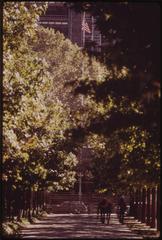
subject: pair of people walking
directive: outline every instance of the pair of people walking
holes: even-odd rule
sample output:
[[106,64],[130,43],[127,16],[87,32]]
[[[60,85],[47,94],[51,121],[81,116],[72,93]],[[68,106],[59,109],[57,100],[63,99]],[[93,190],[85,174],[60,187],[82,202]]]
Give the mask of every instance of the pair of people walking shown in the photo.
[[104,198],[99,202],[97,210],[97,216],[98,218],[100,213],[100,219],[102,223],[106,223],[105,222],[107,219],[107,224],[109,224],[110,218],[110,216],[112,212],[112,203],[105,198]]
[[[100,214],[100,219],[102,223],[105,223],[106,219],[108,225],[110,221],[110,217],[112,212],[112,205],[111,201],[110,201],[105,198],[104,198],[98,203],[97,212],[97,216],[98,218]],[[119,222],[123,224],[124,222],[124,216],[127,206],[126,208],[126,204],[124,198],[125,197],[121,197],[118,202],[118,213],[117,211]]]

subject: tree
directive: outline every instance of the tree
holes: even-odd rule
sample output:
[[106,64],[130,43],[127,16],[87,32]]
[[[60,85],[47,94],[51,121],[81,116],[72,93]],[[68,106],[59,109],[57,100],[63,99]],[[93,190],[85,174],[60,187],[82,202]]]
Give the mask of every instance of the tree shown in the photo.
[[[159,150],[160,110],[159,105],[160,95],[160,82],[159,84],[160,74],[159,35],[160,31],[159,18],[159,7],[157,3],[150,3],[148,4],[120,2],[122,3],[88,2],[78,2],[69,4],[78,11],[89,11],[96,19],[96,23],[101,32],[104,36],[107,44],[98,56],[98,59],[106,64],[108,69],[108,73],[104,81],[100,82],[96,80],[92,82],[87,79],[84,83],[82,80],[76,89],[76,92],[88,95],[93,109],[83,132],[87,134],[94,133],[105,137],[104,143],[107,142],[107,138],[118,142],[118,146],[122,146],[123,141],[119,135],[126,135],[127,148],[132,149],[129,135],[131,134],[131,139],[135,139],[135,135],[141,131],[145,133],[145,140],[139,139],[135,140],[135,144],[132,151],[128,151],[127,164],[124,160],[124,156],[119,149],[115,151],[120,156],[120,181],[129,181],[135,184],[143,179],[146,184],[154,183],[159,184]],[[100,160],[102,171],[94,170],[96,179],[103,178],[103,174],[110,182],[111,180],[104,170],[108,168],[110,173],[113,171],[118,177],[119,171],[118,167],[114,169],[113,163],[119,158],[114,156],[111,160],[103,150],[97,158],[97,152],[95,152],[97,160],[95,168],[96,170]],[[139,162],[144,167],[137,171],[131,172],[132,166],[139,166]],[[122,172],[126,172],[126,168],[133,176],[129,177],[126,173],[122,178]],[[151,153],[153,161],[150,168],[150,160]],[[142,148],[142,140],[147,147]],[[155,181],[155,171],[158,176]],[[105,179],[99,183],[106,183]],[[110,149],[113,153],[113,144]],[[118,137],[114,139],[114,134]],[[152,144],[152,150],[149,149]]]
[[[48,71],[51,73],[53,85],[53,88],[50,95],[50,98],[54,99],[57,97],[63,104],[68,110],[71,122],[71,127],[82,126],[88,117],[86,104],[82,104],[86,102],[86,96],[83,101],[82,94],[75,94],[74,90],[77,86],[79,81],[87,82],[86,81],[87,78],[92,82],[96,79],[100,80],[101,83],[106,75],[107,71],[104,65],[99,63],[95,57],[88,57],[88,55],[82,52],[78,46],[73,44],[67,39],[65,39],[64,35],[57,31],[51,29],[40,27],[38,30],[38,40],[34,44],[33,48],[38,54],[42,58],[46,59],[49,65]],[[75,144],[75,140],[71,146]]]
[[[48,75],[41,69],[47,64],[44,62],[40,64],[41,61],[28,45],[28,41],[30,38],[34,38],[37,19],[39,15],[43,10],[43,6],[38,7],[36,4],[31,5],[27,7],[25,3],[5,3],[4,6],[4,79],[3,83],[4,103],[4,111],[3,132],[4,144],[3,148],[4,154],[4,163],[3,167],[4,169],[3,173],[7,175],[8,178],[16,182],[22,180],[20,172],[21,164],[26,162],[30,159],[28,153],[23,151],[23,143],[28,141],[30,139],[34,146],[37,142],[36,137],[30,128],[34,127],[34,122],[37,114],[40,118],[40,111],[45,111],[43,104],[44,95],[39,94],[44,87],[47,92],[50,85]],[[18,168],[15,167],[14,172],[12,172],[12,167],[17,163]],[[35,107],[36,112],[32,112]]]
[[[50,99],[50,95],[53,89],[52,77],[49,71],[49,63],[33,49],[35,43],[38,39],[38,27],[37,23],[39,15],[45,10],[44,4],[26,3],[18,3],[6,2],[4,6],[4,79],[3,83],[4,103],[3,134],[3,179],[8,191],[22,190],[31,192],[31,190],[36,191],[42,190],[45,187],[47,187],[46,180],[49,174],[48,163],[52,159],[48,157],[51,146],[56,152],[55,144],[64,140],[64,133],[70,125],[70,119],[68,110],[57,97]],[[59,187],[66,188],[70,187],[75,181],[75,174],[74,167],[77,163],[75,155],[66,151],[64,154],[59,156],[60,165],[62,165],[61,171],[62,176],[57,165],[55,170],[60,174],[57,184]],[[12,200],[5,197],[10,210]],[[53,162],[57,162],[57,159],[53,158]],[[29,207],[31,199],[29,197]]]

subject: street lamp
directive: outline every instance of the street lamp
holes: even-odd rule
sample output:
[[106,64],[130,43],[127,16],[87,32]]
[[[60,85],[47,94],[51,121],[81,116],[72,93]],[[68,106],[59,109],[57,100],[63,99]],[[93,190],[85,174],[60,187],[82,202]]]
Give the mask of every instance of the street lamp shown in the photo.
[[78,173],[78,192],[79,204],[81,202],[82,194],[82,178],[83,174],[81,172],[81,159],[80,159],[82,155],[82,152],[80,152],[79,157]]
[[79,186],[78,192],[79,202],[81,202],[82,194],[82,179],[83,175],[82,171],[83,173],[83,168],[82,164],[83,158],[82,160],[83,156],[83,149],[80,149],[80,151],[78,155],[79,162],[78,167],[78,188]]
[[82,196],[82,181],[83,173],[82,175],[81,170],[78,175],[79,179],[79,189],[78,193],[79,199],[79,204],[81,202]]

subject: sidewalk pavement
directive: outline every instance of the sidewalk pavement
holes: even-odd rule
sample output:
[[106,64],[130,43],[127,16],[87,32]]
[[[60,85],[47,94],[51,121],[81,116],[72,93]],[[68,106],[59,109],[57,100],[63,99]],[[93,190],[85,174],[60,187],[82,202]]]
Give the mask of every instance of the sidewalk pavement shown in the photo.
[[77,238],[85,239],[89,238],[94,239],[92,238],[107,239],[143,239],[143,237],[137,233],[133,232],[126,224],[120,224],[117,218],[117,214],[111,214],[111,217],[109,225],[101,223],[99,219],[96,218],[96,214],[49,214],[45,216],[40,220],[33,224],[28,225],[27,227],[21,230],[21,234],[20,238],[47,239],[56,239],[60,238],[65,239],[79,239]]
[[142,223],[137,220],[133,217],[128,216],[126,217],[125,218],[125,222],[128,227],[132,230],[132,232],[139,234],[145,239],[156,239],[160,237],[160,233],[156,228],[152,228],[144,223]]

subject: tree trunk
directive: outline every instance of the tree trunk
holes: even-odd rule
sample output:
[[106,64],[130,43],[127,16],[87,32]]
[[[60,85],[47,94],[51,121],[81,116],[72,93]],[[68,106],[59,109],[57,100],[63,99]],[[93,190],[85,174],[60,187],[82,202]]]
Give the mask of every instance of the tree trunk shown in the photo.
[[138,217],[139,221],[142,221],[142,193],[140,188],[139,190],[139,219]]
[[147,217],[146,215],[147,220],[146,218],[146,223],[149,227],[150,225],[150,203],[151,205],[150,200],[150,188],[148,188],[147,191],[147,204],[146,213]]
[[135,198],[134,200],[135,196],[133,188],[130,193],[130,205],[129,216],[135,216],[135,206],[134,202]]
[[31,220],[31,196],[32,198],[31,193],[31,188],[29,185],[28,194],[28,218],[30,222]]
[[157,230],[160,231],[160,186],[158,186],[157,191]]
[[151,228],[155,228],[155,188],[152,188],[152,201],[151,214]]
[[33,203],[32,216],[35,216],[36,212],[35,213],[36,209],[36,200],[35,191],[33,191]]
[[141,222],[144,223],[146,222],[146,190],[147,189],[143,188],[142,193],[142,217]]
[[136,189],[135,196],[135,218],[138,219],[138,189]]
[[39,205],[38,201],[39,195],[38,196],[39,192],[37,189],[36,196],[36,213],[38,216],[39,210]]

